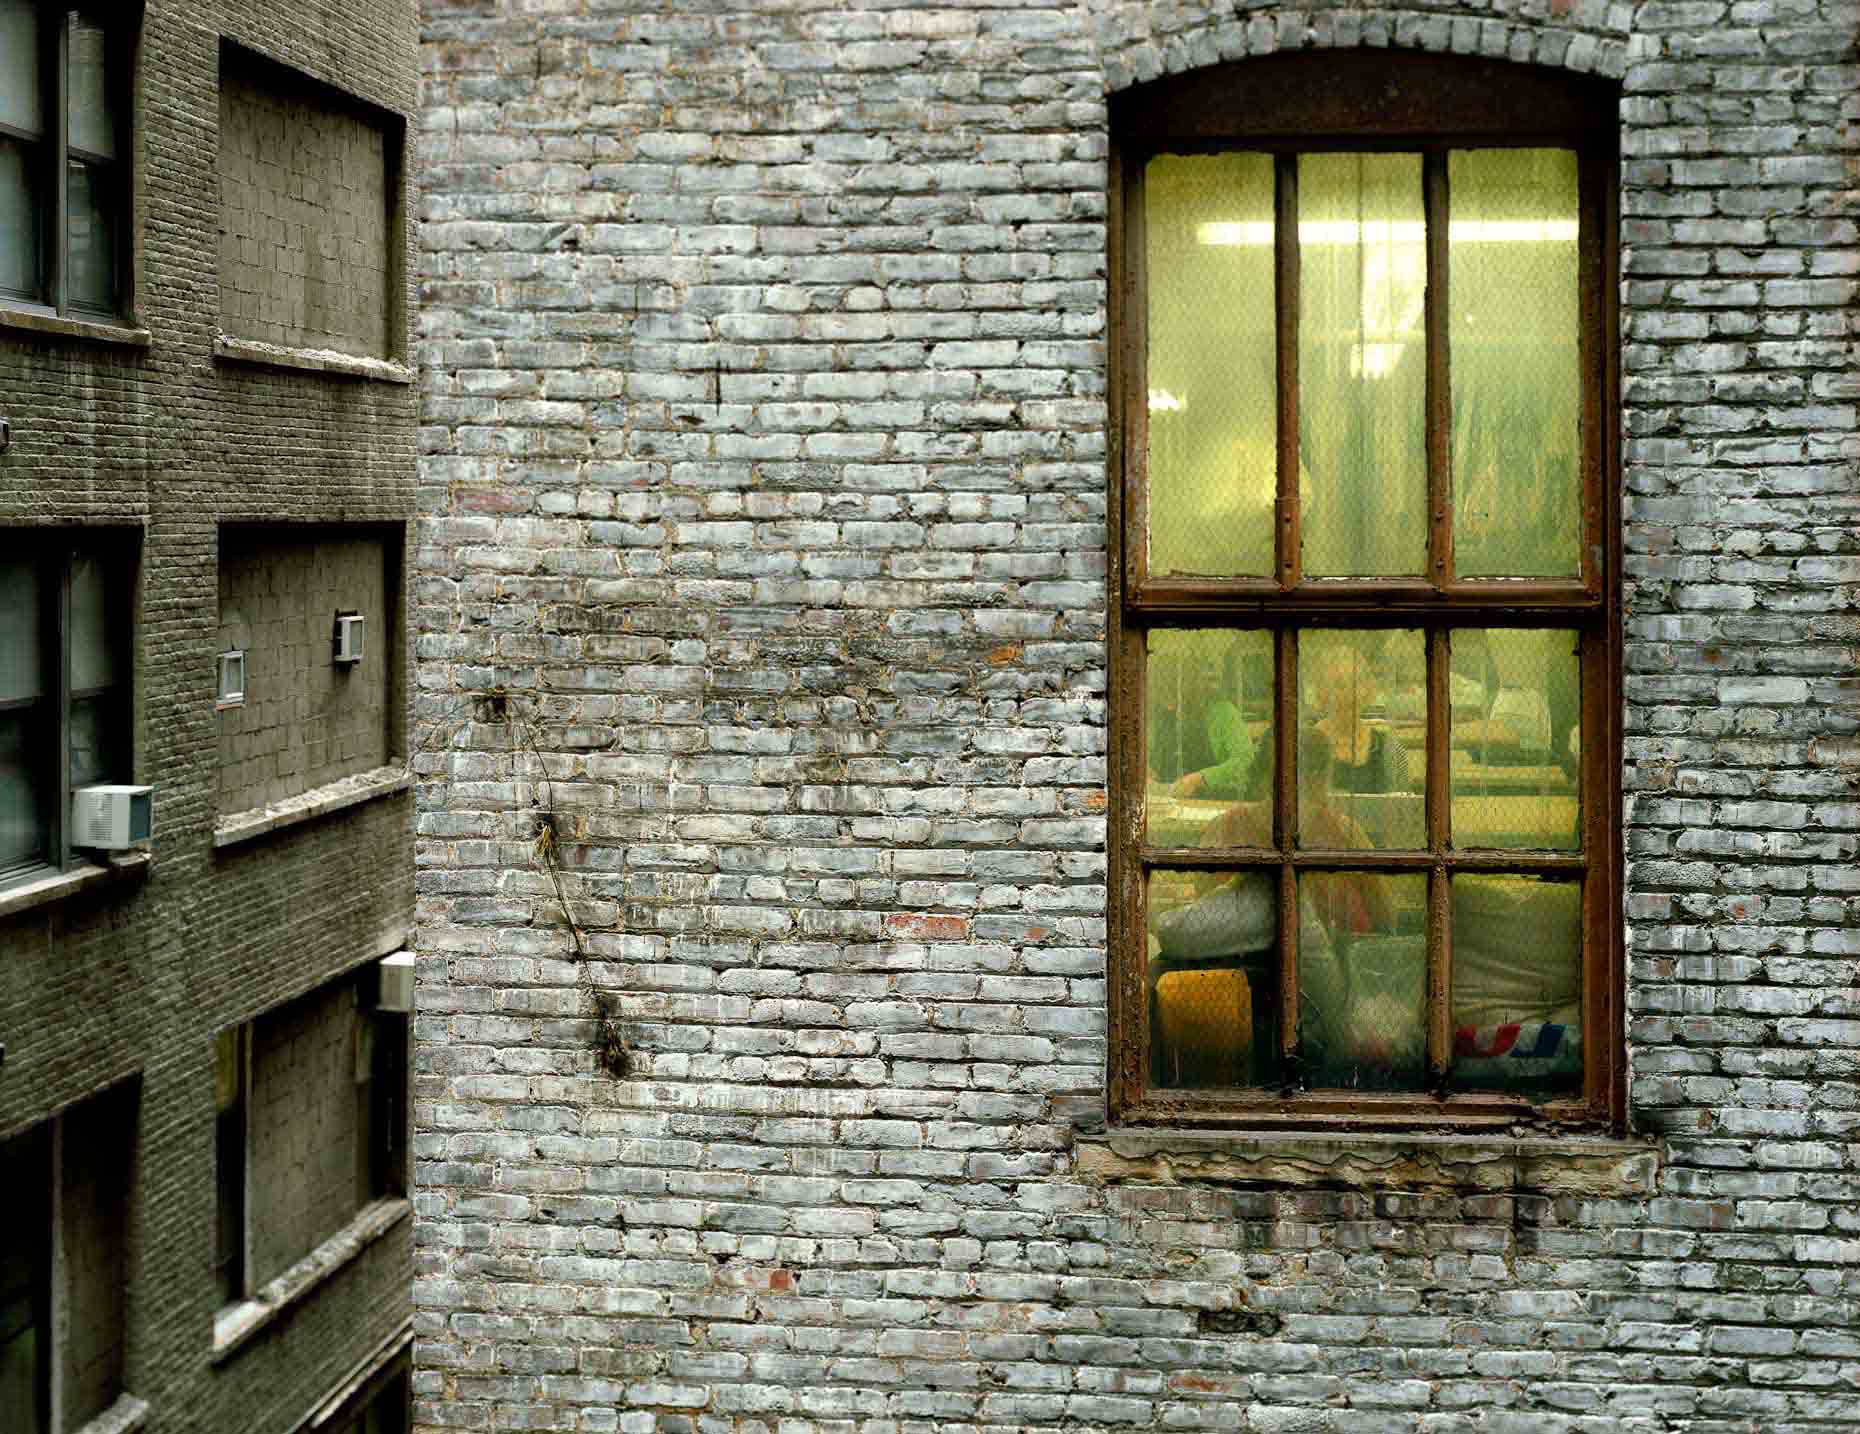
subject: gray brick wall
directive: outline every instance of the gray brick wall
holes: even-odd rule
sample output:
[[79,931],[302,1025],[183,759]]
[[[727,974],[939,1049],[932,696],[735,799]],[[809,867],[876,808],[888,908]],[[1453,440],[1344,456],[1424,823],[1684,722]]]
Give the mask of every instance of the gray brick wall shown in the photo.
[[[391,674],[398,618],[398,561],[390,563],[390,539],[380,535],[349,536],[336,526],[320,526],[308,534],[281,534],[274,530],[222,529],[219,559],[219,647],[245,650],[246,701],[219,712],[219,810],[222,816],[264,805],[384,764],[389,757]],[[359,611],[364,617],[364,661],[336,666],[331,643],[336,612]],[[392,539],[392,557],[398,559],[399,534]]]
[[[424,24],[421,532],[413,588],[421,759],[415,1400],[419,1426],[791,1431],[1068,1428],[1515,1431],[1830,1429],[1859,1425],[1855,1122],[1855,658],[1854,7],[1837,3],[1437,4],[1397,9],[1128,3],[670,6],[427,6]],[[1347,1142],[1122,1152],[1097,1132],[1104,1118],[1107,95],[1159,75],[1276,50],[1394,48],[1497,55],[1621,81],[1627,1002],[1633,1129],[1657,1138],[1658,1171],[1482,1150],[1462,1163]],[[634,1057],[625,1080],[598,1073],[566,932],[532,850],[547,805],[599,984],[616,997]]]
[[219,761],[213,673],[218,639],[218,538],[224,524],[402,524],[412,512],[416,413],[409,387],[217,362],[219,69],[222,36],[410,120],[415,112],[415,6],[318,0],[283,6],[232,0],[146,0],[134,59],[135,313],[151,335],[146,349],[0,327],[0,414],[10,422],[13,443],[0,457],[0,524],[29,534],[49,525],[114,523],[141,529],[134,640],[134,774],[156,788],[153,865],[147,880],[124,882],[0,919],[0,1139],[133,1077],[141,1091],[134,1158],[120,1170],[131,1230],[125,1258],[124,1384],[151,1406],[146,1431],[289,1431],[407,1319],[410,1246],[404,1225],[223,1363],[213,1364],[213,1034],[312,990],[402,940],[412,919],[411,799],[394,796],[215,853]]
[[235,48],[222,53],[217,159],[220,201],[219,266],[220,326],[227,334],[272,344],[380,356],[391,354],[388,327],[391,308],[393,207],[387,190],[399,165],[392,153],[402,139],[377,116],[339,94]]

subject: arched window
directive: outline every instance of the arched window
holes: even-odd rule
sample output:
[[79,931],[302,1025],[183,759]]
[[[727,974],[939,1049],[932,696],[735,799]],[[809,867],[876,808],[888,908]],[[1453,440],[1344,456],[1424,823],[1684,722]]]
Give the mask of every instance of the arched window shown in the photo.
[[1615,89],[1592,78],[1495,62],[1380,51],[1251,60],[1137,88],[1114,101],[1112,185],[1114,388],[1112,642],[1112,1117],[1122,1122],[1397,1125],[1619,1120],[1622,1107],[1617,754],[1619,632],[1614,359]]

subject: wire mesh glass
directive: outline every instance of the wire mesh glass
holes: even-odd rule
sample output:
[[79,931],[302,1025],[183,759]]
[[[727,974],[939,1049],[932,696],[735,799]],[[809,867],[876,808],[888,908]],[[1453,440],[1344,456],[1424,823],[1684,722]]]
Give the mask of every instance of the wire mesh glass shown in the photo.
[[1425,691],[1425,643],[1420,630],[1356,632],[1305,630],[1298,635],[1300,701],[1298,845],[1306,849],[1418,848],[1425,843],[1425,738],[1424,705],[1419,720],[1395,720],[1394,711],[1409,709],[1408,695]]
[[[1148,634],[1145,686],[1146,838],[1151,845],[1264,845],[1271,836],[1270,800],[1273,769],[1273,650],[1271,634],[1263,631],[1161,630]],[[1256,832],[1236,806],[1260,805],[1265,823]]]
[[1299,158],[1299,393],[1303,570],[1313,577],[1415,575],[1423,570],[1426,555],[1425,338],[1426,247],[1422,201],[1422,161],[1417,153],[1302,154]]
[[1580,669],[1578,633],[1562,629],[1460,629],[1450,635],[1451,755],[1451,839],[1456,847],[1574,850],[1580,846],[1579,764],[1580,746]]
[[1167,1089],[1238,1087],[1271,1083],[1278,1078],[1277,874],[1266,870],[1209,874],[1159,869],[1150,873],[1147,885],[1146,983],[1149,1005],[1152,1085]]
[[1144,227],[1146,236],[1149,567],[1152,575],[1263,576],[1273,571],[1276,480],[1276,324],[1274,300],[1274,187],[1272,159],[1263,154],[1157,155],[1146,167]]
[[1513,875],[1459,874],[1451,879],[1453,1082],[1458,1089],[1493,1089],[1542,1097],[1577,1094],[1582,1087],[1581,886],[1579,880]]
[[1560,149],[1491,149],[1450,154],[1449,339],[1451,352],[1454,558],[1457,575],[1469,577],[1553,577],[1578,575],[1581,508],[1577,157]]
[[1426,1086],[1426,942],[1424,928],[1427,877],[1419,875],[1343,871],[1302,873],[1299,882],[1300,929],[1298,951],[1300,1048],[1307,1065],[1307,1081],[1316,1088],[1415,1091]]

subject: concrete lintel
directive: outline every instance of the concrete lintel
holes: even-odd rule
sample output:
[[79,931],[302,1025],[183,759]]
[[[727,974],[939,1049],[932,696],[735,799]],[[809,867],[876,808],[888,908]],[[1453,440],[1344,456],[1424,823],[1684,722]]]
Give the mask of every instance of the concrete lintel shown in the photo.
[[1651,1142],[1591,1137],[1368,1133],[1345,1135],[1278,1132],[1188,1133],[1115,1130],[1078,1137],[1075,1148],[1077,1175],[1101,1183],[1212,1183],[1291,1188],[1342,1187],[1369,1190],[1447,1190],[1478,1193],[1525,1192],[1611,1196],[1654,1193],[1660,1150]]
[[217,360],[298,371],[304,371],[404,385],[413,383],[415,374],[411,367],[395,360],[350,354],[335,350],[309,349],[276,345],[219,334],[215,337],[214,354]]
[[243,843],[279,829],[296,825],[343,809],[408,789],[412,784],[412,773],[399,763],[374,768],[266,806],[232,814],[218,819],[212,842],[216,850]]

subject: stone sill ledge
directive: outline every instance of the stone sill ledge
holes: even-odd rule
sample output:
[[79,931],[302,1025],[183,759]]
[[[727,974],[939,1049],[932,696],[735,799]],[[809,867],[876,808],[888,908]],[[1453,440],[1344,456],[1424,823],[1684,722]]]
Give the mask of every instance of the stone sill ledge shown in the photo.
[[20,308],[0,303],[0,329],[13,329],[47,336],[73,338],[146,350],[152,343],[152,335],[147,328],[100,319],[82,319],[45,310]]
[[145,1426],[149,1413],[149,1405],[145,1401],[126,1393],[119,1396],[109,1408],[78,1428],[75,1434],[131,1434]]
[[415,374],[408,365],[392,360],[348,354],[340,351],[276,345],[219,334],[214,340],[215,360],[272,368],[319,373],[402,385],[413,384]]
[[1239,1184],[1288,1188],[1340,1187],[1373,1191],[1527,1192],[1613,1197],[1654,1194],[1661,1157],[1654,1142],[1589,1136],[1513,1136],[1497,1134],[1360,1133],[1333,1135],[1304,1132],[1177,1132],[1115,1129],[1078,1136],[1074,1149],[1078,1176],[1100,1182]]
[[97,886],[146,877],[152,866],[152,854],[146,850],[134,850],[115,854],[101,854],[101,863],[94,858],[71,870],[46,873],[0,891],[0,919],[51,902],[60,900]]
[[246,1299],[222,1308],[215,1316],[211,1362],[222,1363],[283,1314],[360,1257],[411,1212],[411,1202],[406,1197],[386,1197],[364,1206],[348,1225]]
[[400,764],[390,764],[350,776],[262,808],[247,809],[218,819],[212,843],[216,851],[255,839],[257,837],[411,788],[412,772]]

